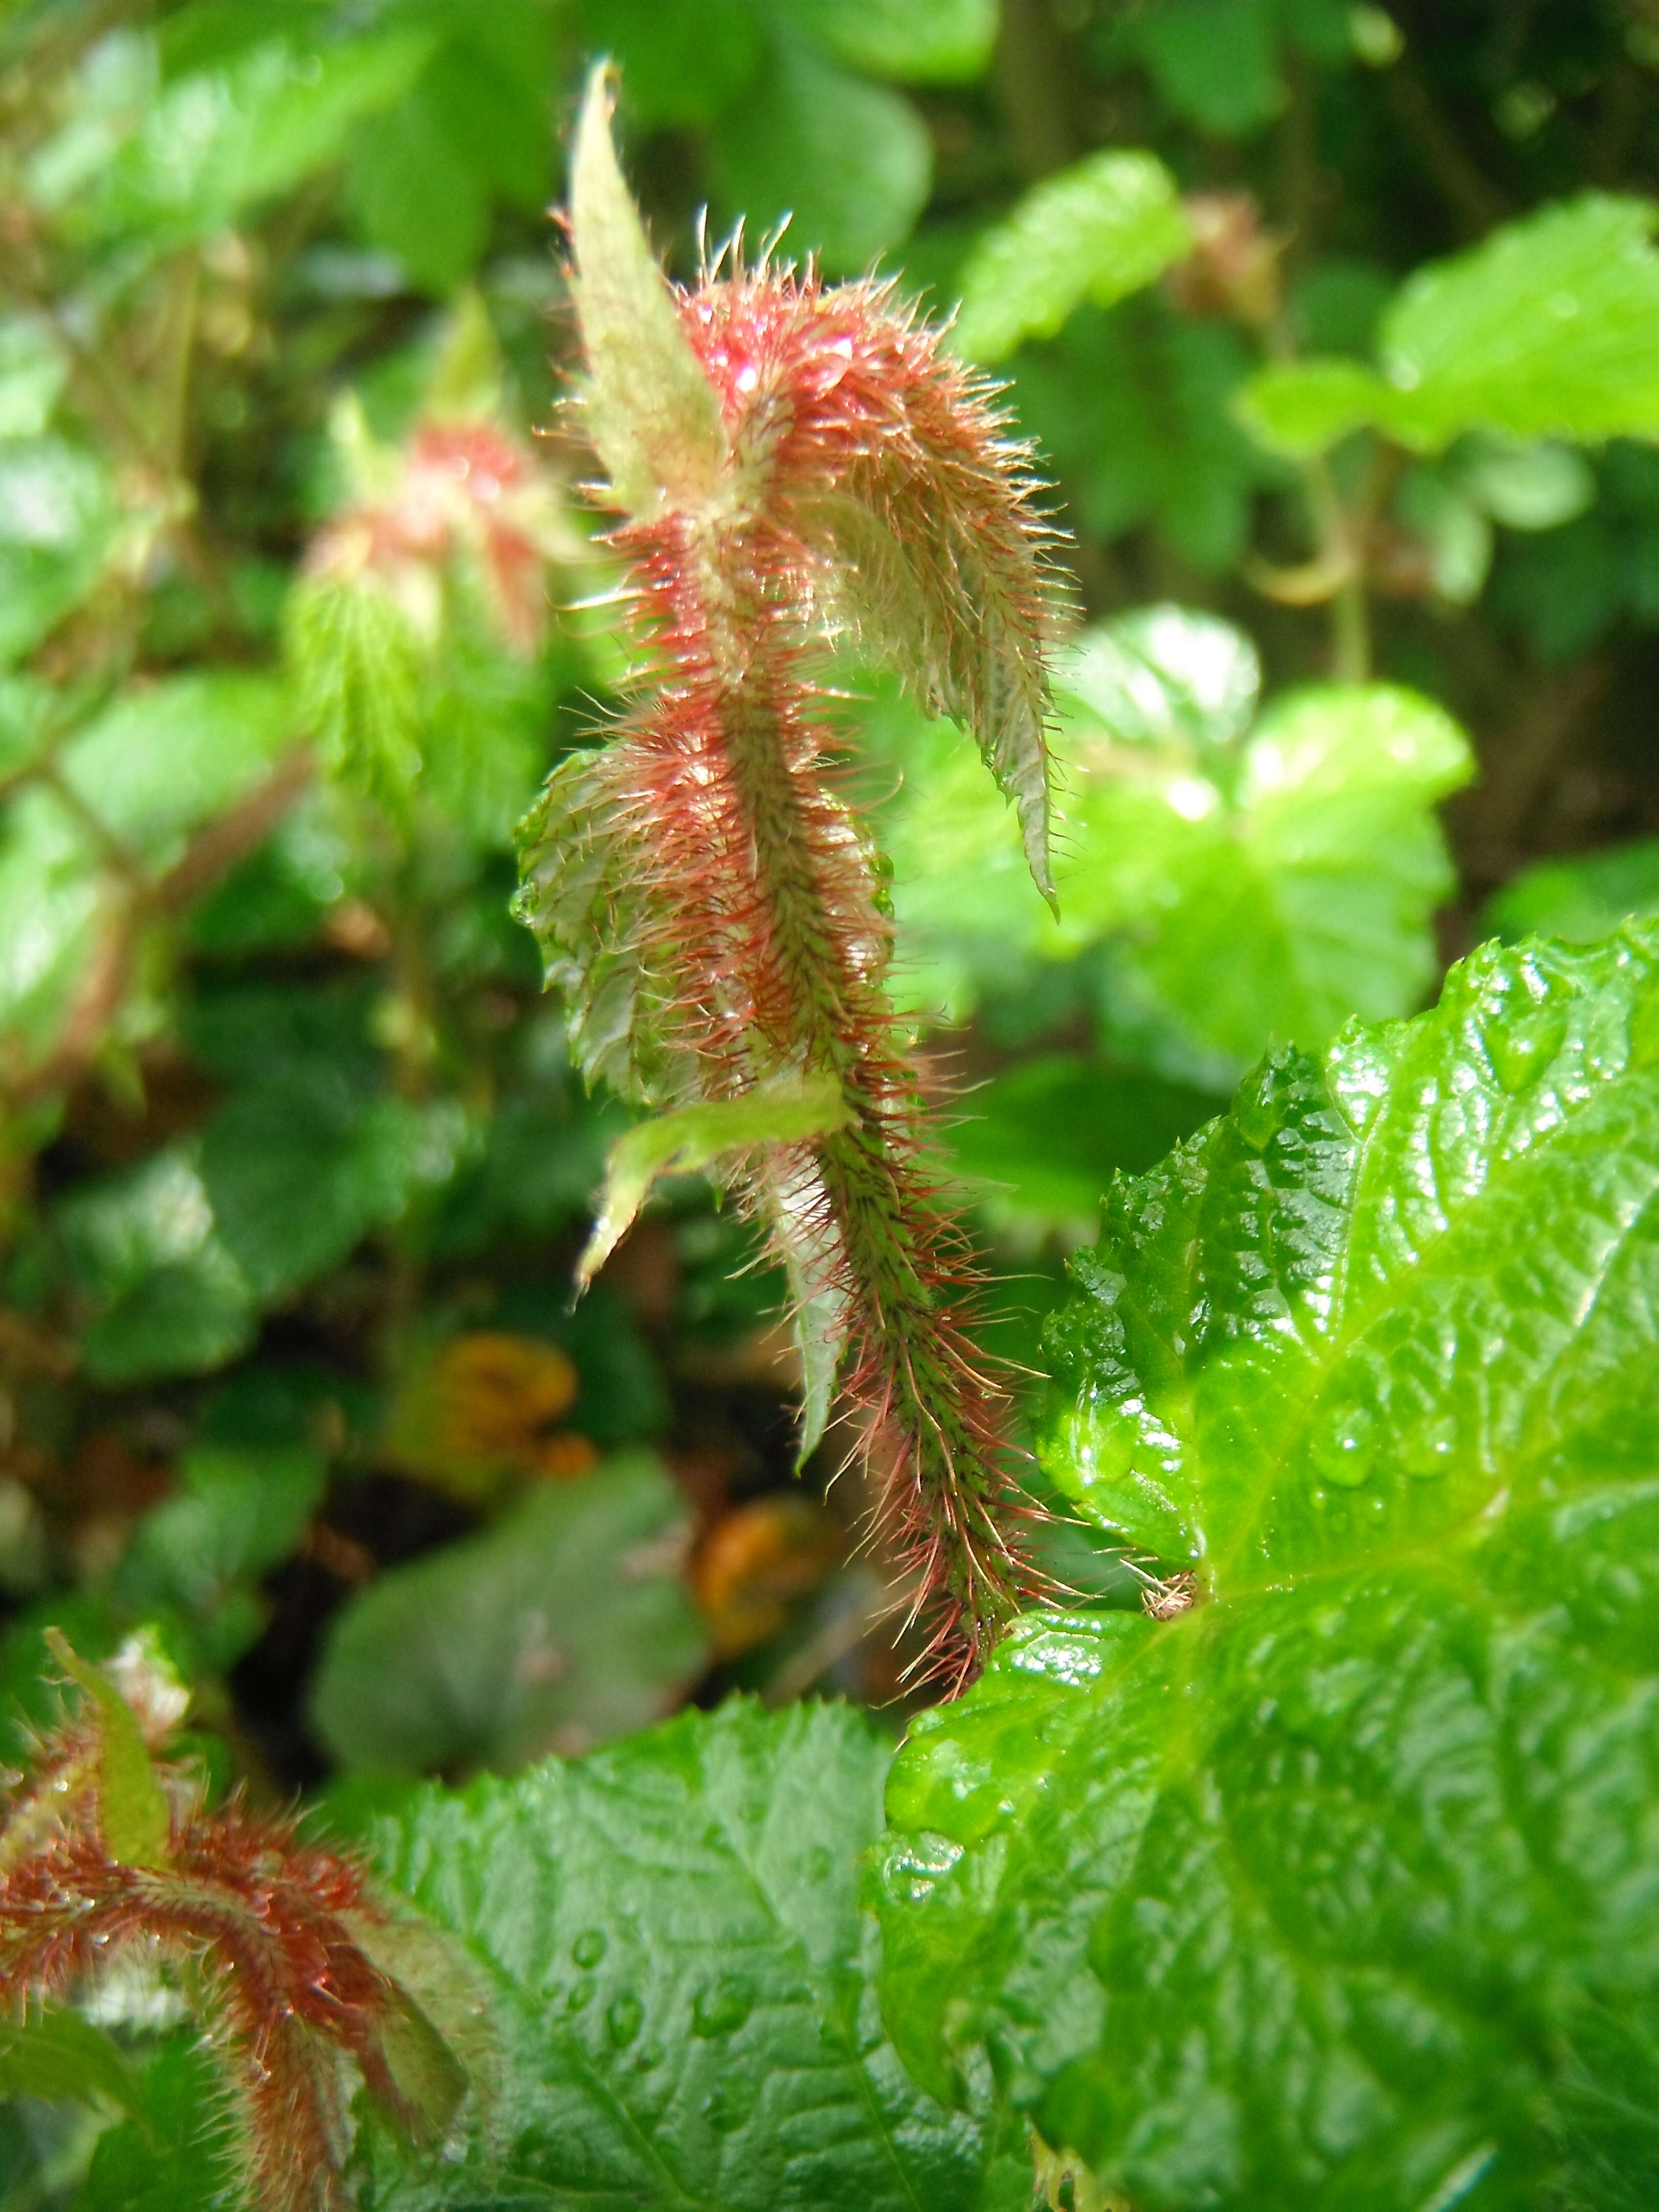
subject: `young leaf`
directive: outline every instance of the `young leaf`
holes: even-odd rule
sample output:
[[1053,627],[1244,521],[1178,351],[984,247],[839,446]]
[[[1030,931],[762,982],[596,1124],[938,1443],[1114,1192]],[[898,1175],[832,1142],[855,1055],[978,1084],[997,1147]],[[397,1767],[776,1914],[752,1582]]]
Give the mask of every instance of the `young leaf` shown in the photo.
[[1034,187],[1007,218],[981,236],[964,267],[955,342],[964,357],[985,362],[999,362],[1027,337],[1054,337],[1085,297],[1104,307],[1152,283],[1191,246],[1190,228],[1169,171],[1150,153],[1115,150],[1099,153]]
[[584,420],[588,436],[610,473],[610,495],[617,505],[636,516],[650,516],[664,505],[699,507],[710,496],[727,447],[717,398],[680,325],[672,295],[653,256],[617,161],[610,130],[611,96],[607,70],[601,65],[590,77],[574,142],[569,193],[574,267],[571,280],[588,374],[584,396]]
[[138,2086],[130,2063],[109,2034],[65,2006],[44,2007],[25,2021],[9,2021],[0,2027],[0,2095],[93,2104],[119,2112],[139,2109]]
[[45,1638],[54,1658],[84,1695],[94,1717],[99,1739],[96,1758],[98,1820],[110,1856],[125,1867],[155,1869],[166,1864],[170,1830],[169,1809],[132,1711],[106,1674],[81,1660],[59,1631],[49,1627]]
[[1030,2151],[989,2112],[954,2118],[917,2091],[896,2063],[873,2005],[869,1929],[857,1911],[857,1857],[877,1834],[887,1744],[861,1715],[827,1705],[772,1714],[734,1700],[713,1714],[691,1713],[572,1765],[553,1761],[512,1782],[481,1781],[463,1794],[428,1790],[370,1832],[386,1873],[430,1919],[462,1939],[487,1983],[501,2057],[488,2142],[475,2142],[465,2160],[424,2180],[407,2177],[380,2140],[371,2144],[379,2202],[402,2212],[503,2199],[627,2203],[653,2212],[704,2204],[727,2212],[1028,2212],[1031,2185]]
[[1063,1389],[1044,1462],[1092,1519],[1200,1580],[1199,1602],[1168,1622],[1119,1614],[1033,1620],[1006,1644],[973,1697],[919,1723],[890,1785],[884,2009],[919,2078],[941,2088],[984,2051],[1041,2132],[1137,2204],[1243,2209],[1290,2191],[1309,2205],[1453,2203],[1481,2178],[1481,2203],[1640,2205],[1659,2184],[1659,2152],[1643,2118],[1659,2092],[1659,1984],[1644,1887],[1659,1755],[1658,1524],[1659,1375],[1648,1352],[1659,1253],[1659,935],[1645,924],[1591,950],[1486,948],[1452,974],[1438,1011],[1410,1023],[1346,1031],[1321,1064],[1289,1055],[1267,1061],[1224,1119],[1115,1198],[1106,1232],[1053,1337]]
[[663,1175],[702,1173],[732,1155],[796,1145],[848,1125],[850,1111],[833,1076],[806,1076],[795,1085],[777,1085],[734,1099],[681,1109],[641,1123],[617,1139],[611,1149],[600,1209],[578,1265],[577,1283],[586,1288],[630,1227],[653,1182]]
[[793,21],[852,68],[911,82],[957,82],[975,78],[988,64],[995,39],[998,14],[995,0],[796,0],[789,13]]

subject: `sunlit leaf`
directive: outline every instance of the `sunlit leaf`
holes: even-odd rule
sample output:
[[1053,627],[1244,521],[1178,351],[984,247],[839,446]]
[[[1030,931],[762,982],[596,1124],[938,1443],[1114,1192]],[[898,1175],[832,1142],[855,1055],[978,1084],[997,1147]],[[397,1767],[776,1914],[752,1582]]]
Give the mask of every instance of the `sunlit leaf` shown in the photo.
[[1150,283],[1190,246],[1190,230],[1169,171],[1151,154],[1116,150],[1100,153],[1033,188],[1005,222],[994,227],[979,240],[963,270],[955,343],[967,357],[988,362],[1000,360],[1025,337],[1053,337],[1085,297],[1104,307]]
[[79,1658],[61,1632],[48,1629],[46,1640],[53,1657],[83,1694],[97,1729],[96,1781],[99,1828],[110,1856],[121,1864],[136,1869],[155,1869],[166,1864],[170,1830],[168,1806],[132,1711],[106,1674]]

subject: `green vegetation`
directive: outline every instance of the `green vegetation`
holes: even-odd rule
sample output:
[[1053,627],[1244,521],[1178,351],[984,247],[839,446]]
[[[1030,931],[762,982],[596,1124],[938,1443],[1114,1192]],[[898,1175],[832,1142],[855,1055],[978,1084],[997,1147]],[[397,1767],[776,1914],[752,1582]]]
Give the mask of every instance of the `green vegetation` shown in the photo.
[[[0,2212],[291,2212],[592,2204],[730,2212],[1645,2212],[1659,2193],[1659,11],[1639,0],[15,0],[0,15]],[[981,374],[1001,378],[1046,493],[988,416]]]

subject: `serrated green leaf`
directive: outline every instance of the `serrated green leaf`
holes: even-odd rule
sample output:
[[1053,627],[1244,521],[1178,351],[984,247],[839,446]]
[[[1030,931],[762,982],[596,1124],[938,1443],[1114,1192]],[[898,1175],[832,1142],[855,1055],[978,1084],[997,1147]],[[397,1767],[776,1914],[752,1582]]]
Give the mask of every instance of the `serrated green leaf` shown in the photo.
[[762,76],[744,99],[720,118],[712,135],[713,172],[723,220],[744,219],[750,244],[789,216],[786,253],[793,259],[814,255],[830,275],[859,274],[907,239],[929,195],[933,162],[931,139],[915,108],[901,94],[848,72],[817,50],[793,37],[775,38]]
[[170,1832],[168,1806],[133,1713],[106,1674],[80,1659],[59,1630],[48,1628],[45,1638],[52,1655],[85,1696],[97,1727],[96,1782],[99,1825],[106,1850],[118,1863],[135,1869],[155,1869],[166,1864]]
[[510,1769],[556,1747],[573,1753],[645,1724],[672,1701],[706,1662],[707,1636],[678,1574],[689,1532],[685,1503],[653,1455],[639,1450],[615,1456],[581,1479],[543,1484],[485,1534],[449,1546],[431,1558],[386,1571],[336,1618],[314,1685],[311,1710],[324,1740],[345,1763],[413,1772],[480,1764]]
[[692,1714],[572,1765],[553,1762],[510,1783],[481,1782],[462,1795],[430,1791],[370,1832],[385,1873],[436,1923],[461,1938],[488,1984],[501,2054],[489,2143],[475,2142],[463,2162],[424,2179],[410,2179],[380,2141],[371,2148],[387,2212],[522,2198],[626,2203],[649,2212],[703,2203],[726,2212],[1028,2212],[1032,2185],[1029,2151],[988,2113],[957,2118],[920,2094],[896,2063],[872,2003],[870,1930],[857,1911],[854,1865],[878,1828],[887,1745],[865,1718],[843,1708],[816,1705],[775,1715],[733,1701],[714,1715]]
[[1225,1117],[1139,1182],[1123,1183],[1054,1340],[1061,1394],[1044,1462],[1085,1511],[1155,1559],[1198,1573],[1200,1601],[1167,1624],[1120,1614],[1032,1619],[1011,1638],[965,1704],[922,1717],[893,1776],[884,1918],[885,2014],[919,2078],[942,2087],[984,2051],[1047,2142],[1081,2153],[1108,2189],[1162,2208],[1454,2203],[1482,2176],[1479,2203],[1517,2212],[1545,2202],[1637,2207],[1659,2182],[1659,2150],[1644,2118],[1659,2085],[1659,1977],[1644,1892],[1659,1741],[1659,1374],[1648,1353],[1659,1250],[1659,941],[1646,924],[1590,950],[1486,948],[1453,974],[1436,1013],[1342,1036],[1324,1060],[1270,1059]]
[[599,1210],[577,1268],[577,1282],[585,1288],[628,1231],[656,1179],[664,1175],[702,1173],[731,1155],[800,1144],[846,1126],[850,1112],[835,1077],[809,1074],[790,1086],[770,1087],[740,1097],[683,1108],[640,1123],[614,1141],[610,1152]]
[[1437,452],[1466,430],[1489,429],[1522,441],[1553,437],[1593,444],[1614,436],[1659,436],[1659,257],[1651,242],[1659,210],[1649,201],[1589,192],[1504,227],[1469,252],[1419,270],[1401,289],[1383,316],[1378,337],[1379,371],[1351,362],[1318,361],[1270,366],[1252,379],[1238,402],[1245,419],[1267,440],[1290,453],[1314,453],[1368,422],[1414,451]]
[[652,251],[617,163],[610,129],[611,94],[604,65],[591,75],[574,141],[569,188],[571,233],[575,264],[571,280],[586,368],[583,415],[588,435],[610,475],[611,497],[629,515],[646,519],[666,506],[699,507],[709,497],[727,447],[718,399],[680,325],[672,295]]
[[1487,903],[1482,921],[1495,933],[1510,941],[1533,934],[1577,942],[1592,942],[1612,933],[1622,921],[1636,915],[1659,910],[1659,840],[1644,839],[1572,860],[1541,862],[1524,871]]
[[318,575],[299,579],[289,596],[283,615],[283,647],[293,682],[296,724],[317,744],[325,766],[374,798],[396,817],[404,812],[422,768],[422,697],[431,676],[431,643],[406,608],[374,578]]
[[958,82],[976,77],[989,61],[997,31],[998,0],[788,0],[787,18],[847,64],[872,75],[915,82]]
[[139,2112],[99,2136],[86,2179],[74,2200],[74,2212],[222,2212],[237,2200],[238,2181],[221,2063],[200,2036],[185,2030],[169,2036],[143,2069],[139,2080]]
[[1115,150],[1099,153],[1034,187],[1006,220],[981,236],[963,269],[955,344],[968,359],[999,362],[1027,337],[1054,337],[1085,297],[1104,307],[1152,283],[1189,248],[1192,235],[1173,179],[1162,163],[1148,153]]

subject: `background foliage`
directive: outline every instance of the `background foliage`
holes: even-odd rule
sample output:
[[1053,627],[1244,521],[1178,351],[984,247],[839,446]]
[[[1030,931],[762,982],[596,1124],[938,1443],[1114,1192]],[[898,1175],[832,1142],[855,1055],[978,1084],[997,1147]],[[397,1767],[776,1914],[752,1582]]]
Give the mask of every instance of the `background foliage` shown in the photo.
[[[1659,672],[1659,14],[1638,0],[725,0],[12,1],[0,24],[0,1672],[8,1756],[54,1708],[47,1629],[102,1660],[142,1628],[191,1689],[193,1740],[222,1786],[316,1791],[484,1966],[496,2021],[514,2186],[666,2193],[648,2145],[667,2140],[711,2203],[1024,2203],[1024,2136],[927,2011],[972,1954],[975,2015],[1025,2111],[1152,2205],[1270,2186],[1319,2130],[1190,2162],[1107,2124],[1074,2084],[1125,2036],[1161,2112],[1179,2058],[1123,2020],[1033,2054],[1030,2004],[964,1923],[916,1936],[915,2020],[901,2057],[882,2021],[851,1862],[873,1839],[902,1668],[834,1431],[795,1482],[792,1351],[743,1231],[691,1176],[671,1181],[577,1307],[568,1291],[621,1109],[573,1072],[531,935],[512,918],[515,830],[548,769],[602,718],[628,677],[559,388],[573,338],[549,210],[586,63],[616,57],[629,169],[676,274],[737,220],[841,276],[879,260],[1010,385],[1077,541],[1078,622],[1056,668],[1065,822],[1054,918],[1030,887],[1014,823],[952,732],[921,721],[876,667],[847,669],[859,786],[890,854],[902,993],[930,1065],[963,1093],[949,1140],[998,1271],[994,1337],[1026,1362],[1115,1170],[1140,1173],[1217,1113],[1266,1050],[1297,1049],[1293,1093],[1352,1017],[1382,1022],[1431,1003],[1448,962],[1489,935],[1593,940],[1659,899],[1653,684]],[[112,1999],[100,2057],[1,2059],[0,2203],[180,2202],[204,2091],[196,2055],[143,1990]],[[1138,1522],[1066,1446],[1041,1478],[1080,1507],[1044,1539],[1104,1649],[1141,1631],[1116,1538],[1178,1568],[1192,1534]],[[410,1777],[514,1776],[746,1686],[776,1707],[823,1687],[878,1717],[738,1709],[408,1811]],[[1437,2107],[1410,2141],[1381,2133],[1369,2203],[1423,2203],[1485,2140]],[[538,1819],[569,1838],[563,1885],[497,1925],[466,1869]],[[1063,1723],[1060,1825],[1097,1762],[1133,1762],[1138,1711],[1092,1689]],[[1498,1090],[1518,1097],[1565,1048],[1549,987],[1538,1019],[1493,1030]],[[1516,1618],[1517,1553],[1466,1562],[1483,1635]],[[672,1857],[696,1821],[703,1839],[664,1889],[610,1864],[608,1837]],[[1462,1461],[1454,1377],[1417,1411],[1423,1452]],[[434,2203],[372,2131],[358,2148],[364,2187]],[[1570,1934],[1591,1981],[1633,1940],[1613,1911]],[[1503,2090],[1529,2160],[1556,2156],[1531,2076]],[[957,1834],[914,1750],[899,1826]],[[707,2025],[702,2071],[660,2072],[682,1996]],[[759,2105],[786,2047],[802,2069],[799,2111]],[[726,1859],[767,1869],[739,1915],[721,1885]],[[1630,1656],[1601,1615],[1596,1698]],[[583,1954],[599,1924],[632,1924],[634,1954]],[[1237,1746],[1193,1746],[1225,1786]],[[992,1729],[1006,1662],[966,1729]],[[1579,2032],[1538,1998],[1537,2038]],[[1370,2050],[1382,2101],[1413,2094]],[[1563,2201],[1623,2202],[1570,2174]]]

